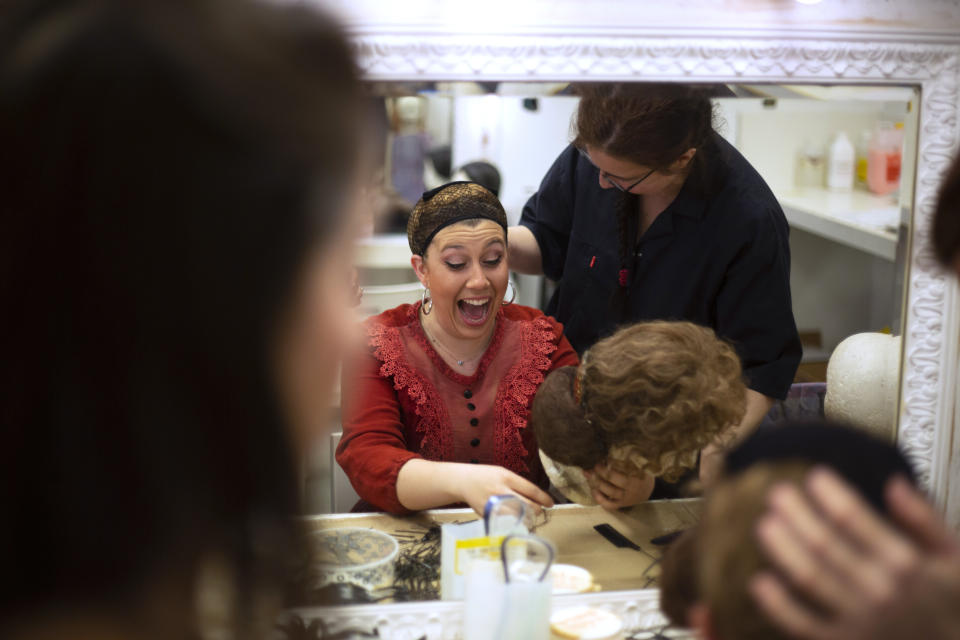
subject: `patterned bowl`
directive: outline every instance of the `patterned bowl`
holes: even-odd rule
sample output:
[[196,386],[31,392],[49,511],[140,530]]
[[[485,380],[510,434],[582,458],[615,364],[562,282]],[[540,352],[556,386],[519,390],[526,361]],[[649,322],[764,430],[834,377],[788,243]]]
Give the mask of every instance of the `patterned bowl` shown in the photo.
[[353,527],[346,527],[313,532],[309,537],[314,559],[314,584],[317,589],[332,584],[342,584],[351,583],[372,590],[392,586],[394,578],[394,566],[399,550],[399,544],[392,536],[372,529]]

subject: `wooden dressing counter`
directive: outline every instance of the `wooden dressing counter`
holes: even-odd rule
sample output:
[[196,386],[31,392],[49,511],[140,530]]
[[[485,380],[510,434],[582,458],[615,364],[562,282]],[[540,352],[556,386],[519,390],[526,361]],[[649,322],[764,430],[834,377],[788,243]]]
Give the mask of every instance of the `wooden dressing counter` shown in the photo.
[[[557,551],[556,562],[576,565],[591,571],[596,586],[602,591],[616,591],[642,589],[656,586],[663,547],[651,543],[651,539],[677,530],[691,528],[699,519],[701,499],[685,499],[647,502],[628,509],[612,512],[599,507],[585,507],[573,504],[556,506],[545,511],[546,517],[538,518],[535,532],[553,543]],[[380,513],[334,514],[305,517],[301,520],[309,530],[342,527],[367,527],[392,534],[400,532],[424,531],[437,524],[472,521],[478,517],[471,509],[446,509],[426,511],[403,517]],[[595,530],[594,526],[607,523],[639,547],[640,551],[629,548],[618,548]]]

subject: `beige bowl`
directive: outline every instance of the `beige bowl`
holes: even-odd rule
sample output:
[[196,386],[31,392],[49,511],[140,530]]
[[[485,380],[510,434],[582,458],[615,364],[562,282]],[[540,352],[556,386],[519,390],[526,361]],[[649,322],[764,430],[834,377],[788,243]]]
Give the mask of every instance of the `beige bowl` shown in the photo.
[[321,588],[330,584],[353,584],[372,590],[388,587],[393,584],[395,563],[399,550],[399,543],[391,536],[378,530],[356,527],[347,527],[312,532],[309,540],[314,560],[312,566],[313,588]]

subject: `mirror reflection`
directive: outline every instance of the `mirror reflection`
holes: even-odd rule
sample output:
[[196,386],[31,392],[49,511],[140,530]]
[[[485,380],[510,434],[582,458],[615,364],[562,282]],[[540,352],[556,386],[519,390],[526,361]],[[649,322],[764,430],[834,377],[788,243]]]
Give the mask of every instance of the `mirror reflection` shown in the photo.
[[587,570],[580,590],[641,588],[656,585],[662,544],[699,519],[698,495],[718,476],[723,452],[750,433],[792,420],[827,418],[848,422],[892,440],[896,425],[901,321],[916,149],[917,92],[911,87],[518,83],[395,83],[370,86],[382,134],[369,190],[372,206],[356,262],[364,347],[344,365],[339,426],[307,466],[304,502],[311,529],[363,526],[390,533],[401,541],[395,576],[371,591],[382,598],[425,599],[440,597],[440,527],[481,517],[491,496],[518,495],[537,518],[526,525],[555,546],[558,564]]
[[[910,88],[749,86],[430,84],[361,88],[353,55],[368,46],[300,3],[6,2],[0,20],[0,112],[4,327],[2,490],[4,577],[0,638],[450,638],[466,640],[649,637],[658,617],[655,585],[676,596],[668,616],[713,638],[772,637],[773,628],[752,626],[748,583],[773,621],[807,619],[833,639],[870,624],[858,638],[929,623],[950,628],[945,592],[957,591],[958,546],[893,444],[902,268],[909,228],[917,112]],[[951,133],[952,84],[909,66],[952,69],[949,44],[906,46],[891,31],[881,72],[924,79],[935,96],[932,137]],[[937,261],[960,271],[960,163],[953,163],[932,218]],[[805,31],[790,54],[877,65],[858,36],[848,41],[834,28],[828,45],[810,39]],[[295,535],[293,464],[322,436],[301,478],[308,536]],[[736,50],[724,28],[701,62],[723,54],[764,56],[756,44]],[[335,609],[311,604],[448,599],[426,606]],[[369,45],[393,50],[399,41],[386,21]],[[434,29],[416,56],[448,50]],[[365,238],[358,245],[354,211],[368,206]],[[336,385],[341,400],[334,430],[325,412]],[[589,57],[605,67],[613,40],[603,40]],[[372,166],[360,128],[380,141]],[[931,471],[950,471],[949,452],[938,451]],[[549,59],[542,47],[529,58],[534,73]],[[676,558],[692,539],[703,558]],[[935,432],[951,429],[937,406]],[[635,60],[666,60],[660,47]],[[369,106],[380,116],[372,128],[362,116]],[[616,51],[619,66],[642,52]]]

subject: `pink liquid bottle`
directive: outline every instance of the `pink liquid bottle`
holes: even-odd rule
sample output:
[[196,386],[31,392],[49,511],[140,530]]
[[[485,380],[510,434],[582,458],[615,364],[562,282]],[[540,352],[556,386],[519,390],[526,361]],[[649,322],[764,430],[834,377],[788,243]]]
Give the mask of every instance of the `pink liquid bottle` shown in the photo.
[[899,187],[901,164],[901,139],[900,132],[894,128],[891,122],[879,122],[872,138],[868,152],[867,185],[870,191],[879,195],[886,195],[894,191]]

